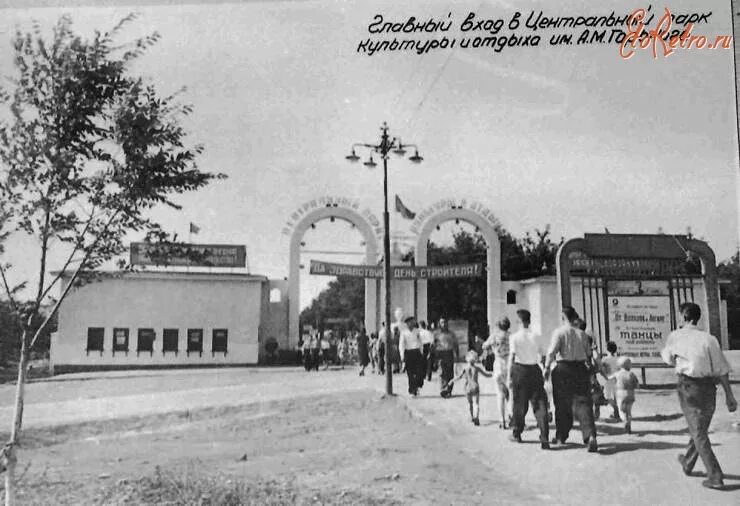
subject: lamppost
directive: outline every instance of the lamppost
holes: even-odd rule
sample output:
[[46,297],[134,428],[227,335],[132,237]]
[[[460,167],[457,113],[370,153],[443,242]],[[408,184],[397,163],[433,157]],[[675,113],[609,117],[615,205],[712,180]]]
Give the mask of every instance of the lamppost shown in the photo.
[[[386,387],[386,394],[393,395],[392,381],[391,342],[391,303],[390,299],[391,287],[390,242],[390,234],[388,204],[388,156],[390,152],[402,156],[406,154],[406,148],[414,148],[415,152],[408,160],[418,164],[424,159],[419,155],[417,145],[402,143],[400,138],[390,137],[388,133],[389,129],[385,121],[380,129],[381,131],[380,142],[376,144],[362,143],[353,143],[351,154],[345,158],[354,163],[361,159],[356,153],[356,148],[365,148],[380,155],[383,161],[384,177],[383,182],[384,204],[384,211],[383,215],[384,225],[384,273],[385,295],[385,335]],[[377,164],[373,159],[371,153],[369,159],[362,164],[371,169],[375,168]]]

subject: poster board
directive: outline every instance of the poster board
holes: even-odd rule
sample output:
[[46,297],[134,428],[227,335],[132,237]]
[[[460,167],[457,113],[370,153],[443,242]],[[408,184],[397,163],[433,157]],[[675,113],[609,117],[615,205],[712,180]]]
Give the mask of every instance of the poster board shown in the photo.
[[663,365],[660,353],[672,328],[672,306],[667,281],[618,281],[610,283],[607,296],[609,335],[611,340],[617,344],[619,355],[631,358],[634,365]]

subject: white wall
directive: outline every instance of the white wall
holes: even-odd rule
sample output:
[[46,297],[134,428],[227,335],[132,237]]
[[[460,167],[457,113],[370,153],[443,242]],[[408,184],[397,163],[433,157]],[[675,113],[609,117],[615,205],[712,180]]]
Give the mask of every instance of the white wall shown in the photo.
[[[122,278],[105,278],[72,291],[61,307],[58,332],[51,345],[50,355],[52,366],[132,366],[236,364],[258,363],[258,332],[260,318],[262,278],[252,276],[198,274],[192,273],[134,273]],[[138,328],[151,328],[155,329],[154,353],[143,352],[136,356]],[[104,352],[86,352],[88,327],[104,327]],[[162,353],[162,333],[164,328],[179,328],[179,353]],[[113,327],[129,329],[129,353],[112,353]],[[213,328],[228,329],[228,354],[210,352]],[[187,328],[203,329],[203,354],[187,353]]]
[[511,320],[513,331],[517,328],[517,319],[516,310],[525,309],[531,312],[531,328],[542,336],[544,346],[548,344],[551,334],[560,323],[560,315],[557,288],[557,283],[554,277],[543,277],[519,282],[508,281],[503,282],[503,291],[504,299],[508,290],[515,290],[517,293],[516,304],[506,304],[505,315]]

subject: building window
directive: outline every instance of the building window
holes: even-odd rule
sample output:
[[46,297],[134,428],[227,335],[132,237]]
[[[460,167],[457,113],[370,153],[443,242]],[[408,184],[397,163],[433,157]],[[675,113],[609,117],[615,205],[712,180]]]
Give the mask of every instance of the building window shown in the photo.
[[176,354],[178,353],[179,329],[163,329],[163,354],[166,352],[173,352]]
[[214,356],[216,352],[223,352],[225,356],[227,352],[228,330],[226,329],[214,329],[212,336],[212,353]]
[[104,328],[88,328],[87,342],[87,346],[86,351],[89,356],[89,351],[99,351],[102,356],[104,345]]
[[276,288],[275,288],[270,291],[270,303],[280,303],[281,301],[281,293],[280,289]]
[[116,352],[124,352],[127,354],[129,350],[129,328],[114,328],[113,335],[113,347],[112,352],[114,356]]
[[153,345],[155,337],[155,333],[153,329],[149,328],[138,329],[137,344],[137,357],[140,352],[150,352],[150,355],[153,354]]
[[187,352],[188,356],[191,352],[198,352],[202,357],[203,345],[203,329],[188,329],[187,334],[188,339],[187,342]]
[[506,294],[506,302],[508,305],[512,305],[517,303],[517,292],[514,290],[508,290]]

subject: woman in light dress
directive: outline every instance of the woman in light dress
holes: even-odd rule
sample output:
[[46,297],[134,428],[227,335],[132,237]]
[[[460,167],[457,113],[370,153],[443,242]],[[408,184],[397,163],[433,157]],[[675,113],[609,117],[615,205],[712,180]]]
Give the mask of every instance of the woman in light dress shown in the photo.
[[500,428],[504,429],[508,428],[510,418],[508,406],[510,394],[507,384],[508,370],[507,366],[509,355],[509,335],[510,321],[506,316],[497,321],[496,327],[483,345],[484,352],[493,353],[494,357],[493,370],[493,376],[498,392],[498,404],[501,417]]

